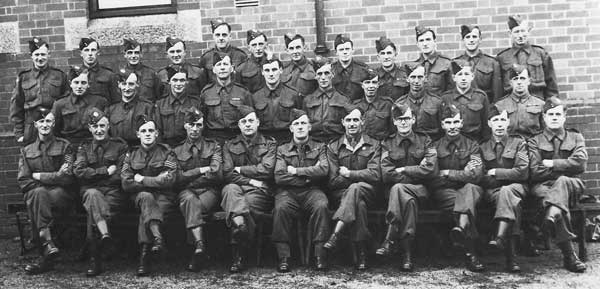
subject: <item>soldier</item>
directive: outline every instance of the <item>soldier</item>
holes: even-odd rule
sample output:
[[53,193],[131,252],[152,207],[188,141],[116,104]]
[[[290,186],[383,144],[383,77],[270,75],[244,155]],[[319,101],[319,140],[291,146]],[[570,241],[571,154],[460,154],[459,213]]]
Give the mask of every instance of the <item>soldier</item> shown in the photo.
[[238,67],[241,63],[245,62],[247,58],[247,54],[241,49],[232,45],[231,42],[231,25],[219,19],[210,21],[212,34],[215,46],[207,51],[200,57],[199,64],[210,76],[209,78],[211,82],[217,81],[213,71],[213,63],[214,55],[219,55],[220,57],[229,56],[231,64],[234,68]]
[[14,125],[14,134],[18,143],[28,144],[34,141],[37,135],[31,117],[32,112],[39,106],[47,109],[51,109],[53,104],[56,100],[65,96],[69,91],[69,86],[66,75],[60,70],[49,65],[49,59],[50,55],[48,43],[38,37],[34,37],[29,43],[29,48],[33,66],[32,68],[20,72],[17,78],[15,87],[10,105],[10,118]]
[[376,192],[380,182],[380,161],[381,153],[379,141],[363,133],[364,122],[362,118],[362,113],[360,109],[354,108],[343,118],[342,123],[345,129],[345,135],[327,145],[327,155],[329,166],[328,186],[330,190],[329,197],[337,208],[332,218],[336,225],[333,233],[324,245],[325,248],[331,251],[338,245],[340,236],[343,230],[348,230],[353,244],[356,270],[367,270],[367,242],[370,238],[370,233],[368,227],[367,210],[375,205],[377,197]]
[[385,139],[394,132],[392,131],[393,124],[391,116],[391,109],[393,105],[392,99],[380,94],[380,76],[374,71],[369,69],[366,78],[362,82],[362,87],[364,91],[364,98],[353,101],[353,105],[362,111],[361,118],[364,123],[363,132],[367,135],[380,141]]
[[74,199],[73,192],[68,191],[67,187],[72,183],[72,168],[74,156],[71,145],[67,140],[54,136],[53,132],[54,122],[54,116],[48,109],[38,106],[31,114],[31,119],[38,135],[35,141],[21,149],[21,153],[17,180],[23,194],[31,221],[33,238],[40,243],[42,256],[38,263],[27,265],[24,270],[29,274],[40,274],[53,269],[54,261],[59,254],[59,250],[52,241],[50,227],[53,223],[56,213],[67,213],[73,205]]
[[547,237],[552,237],[563,254],[563,264],[566,269],[573,272],[582,272],[586,270],[586,264],[580,261],[572,246],[571,240],[577,237],[572,233],[569,209],[569,200],[574,199],[586,189],[584,183],[579,177],[585,170],[588,157],[585,147],[585,142],[581,133],[571,129],[565,129],[564,125],[566,118],[566,105],[555,96],[547,99],[543,107],[543,118],[545,126],[543,132],[529,139],[528,144],[529,149],[531,181],[532,185],[531,192],[537,204],[545,213],[542,229]]
[[344,134],[344,130],[341,121],[345,112],[346,107],[350,104],[350,99],[334,88],[332,80],[335,76],[332,65],[327,62],[315,64],[317,79],[319,88],[309,95],[304,98],[303,103],[303,107],[307,112],[311,125],[312,137],[319,141],[328,141],[332,139],[336,139]]
[[548,53],[543,47],[531,44],[529,41],[529,34],[532,28],[529,22],[524,20],[520,15],[508,16],[509,34],[511,38],[512,46],[500,52],[496,57],[500,64],[502,72],[504,92],[505,95],[511,92],[510,74],[509,71],[513,64],[519,64],[527,67],[530,74],[530,79],[529,92],[533,95],[543,100],[553,96],[559,97],[558,87],[552,59]]
[[161,82],[156,73],[151,67],[145,65],[141,62],[142,54],[142,48],[140,43],[133,39],[124,38],[123,46],[124,58],[126,59],[127,63],[124,68],[125,72],[133,72],[140,77],[138,77],[140,99],[153,103],[161,96]]
[[337,61],[332,64],[332,68],[333,78],[332,83],[336,90],[353,101],[364,97],[361,85],[361,81],[366,78],[368,66],[364,63],[353,58],[354,49],[352,40],[342,34],[338,34],[334,41],[334,47],[337,57]]
[[91,134],[85,120],[87,117],[87,110],[95,107],[103,111],[109,104],[104,97],[94,94],[90,94],[89,89],[91,84],[88,82],[90,74],[88,70],[80,68],[71,68],[68,77],[70,83],[71,91],[69,95],[56,101],[53,105],[52,112],[55,117],[55,124],[54,128],[57,136],[68,139],[74,146],[78,146],[81,142],[90,138]]
[[437,165],[437,153],[429,136],[419,132],[414,131],[413,126],[416,118],[409,105],[403,104],[393,105],[392,112],[396,133],[382,143],[381,170],[383,182],[386,188],[390,188],[388,195],[387,209],[385,217],[388,227],[385,239],[375,254],[383,256],[390,255],[396,243],[400,242],[402,250],[401,271],[411,271],[415,268],[412,259],[412,245],[416,235],[416,226],[419,206],[424,204],[429,198],[429,192],[425,185],[434,175]]
[[242,271],[244,267],[243,256],[248,245],[253,241],[255,233],[255,214],[270,212],[273,207],[273,187],[274,183],[273,174],[275,165],[276,149],[277,144],[274,138],[264,136],[257,130],[261,122],[252,108],[244,105],[239,107],[241,117],[238,123],[241,133],[225,143],[223,152],[224,164],[224,173],[226,184],[223,188],[222,193],[223,197],[221,206],[227,214],[226,224],[231,228],[232,255],[233,259],[229,271],[235,273]]
[[436,95],[440,95],[444,92],[453,88],[453,74],[451,70],[451,60],[437,52],[436,35],[432,28],[419,25],[415,27],[417,44],[420,52],[420,56],[415,62],[422,65],[425,70],[425,89],[429,90]]
[[183,70],[187,71],[187,90],[188,94],[198,96],[206,85],[208,84],[208,74],[204,69],[186,61],[186,45],[181,39],[168,37],[167,36],[165,44],[166,53],[169,60],[170,64],[158,71],[157,75],[162,83],[161,96],[158,98],[163,98],[170,92],[169,87],[173,71],[179,71]]
[[510,120],[506,111],[499,112],[495,107],[491,107],[488,123],[492,131],[492,138],[480,145],[483,161],[484,174],[481,180],[480,184],[484,190],[482,198],[485,202],[491,204],[495,212],[493,219],[497,225],[497,232],[488,245],[493,248],[504,252],[506,259],[506,270],[513,273],[522,271],[515,259],[516,249],[521,229],[521,200],[525,198],[527,193],[527,186],[529,161],[525,139],[518,135],[508,135],[508,129]]
[[426,134],[434,141],[442,137],[443,133],[440,124],[440,115],[441,97],[424,88],[425,76],[425,70],[423,66],[419,64],[409,64],[405,64],[405,70],[408,75],[409,91],[407,94],[402,96],[395,101],[395,105],[405,105],[409,106],[415,118],[413,125],[413,131],[420,133]]
[[409,84],[408,86],[406,71],[403,70],[401,66],[398,66],[395,62],[397,55],[397,47],[391,40],[384,36],[382,36],[377,40],[375,42],[375,46],[377,53],[377,58],[381,65],[376,69],[379,79],[380,84],[378,90],[378,95],[386,96],[390,98],[394,101],[403,95],[409,92]]
[[290,130],[293,134],[292,141],[278,147],[274,174],[277,191],[275,198],[275,206],[273,212],[273,228],[272,239],[275,244],[278,255],[278,262],[277,271],[282,272],[289,272],[290,268],[288,261],[290,254],[291,227],[294,219],[299,217],[299,213],[303,212],[308,215],[307,240],[314,244],[315,266],[317,270],[327,270],[326,254],[322,247],[329,235],[329,223],[328,200],[320,186],[327,177],[329,167],[326,154],[326,148],[324,144],[314,140],[309,137],[311,126],[308,116],[304,111],[294,109],[293,118]]
[[487,54],[483,53],[479,47],[482,40],[480,26],[472,25],[461,25],[461,35],[465,49],[465,53],[453,59],[458,59],[468,63],[473,68],[474,76],[473,87],[478,88],[485,92],[488,98],[489,103],[494,103],[504,96],[504,92],[502,82],[501,70],[498,61],[493,57]]
[[293,108],[299,108],[301,105],[301,96],[295,88],[289,86],[281,81],[283,66],[281,62],[277,59],[272,59],[266,61],[262,66],[262,74],[265,80],[266,85],[252,95],[252,100],[261,124],[259,128],[261,133],[275,138],[280,144],[290,140],[289,127],[291,120],[291,113]]
[[[100,53],[100,47],[98,42],[92,38],[81,38],[79,45],[80,53],[83,64],[82,68],[88,70],[89,90],[88,94],[105,98],[109,104],[119,102],[120,98],[119,91],[117,85],[117,78],[114,72],[110,68],[100,65],[98,61],[98,56]],[[72,66],[69,75],[75,70],[80,70],[80,67]]]
[[510,120],[508,132],[512,134],[518,134],[526,138],[530,138],[535,135],[540,133],[542,130],[543,115],[542,110],[544,101],[531,95],[528,90],[530,82],[529,72],[525,66],[515,64],[509,69],[510,81],[512,89],[509,95],[495,103],[494,105],[498,111],[507,110]]
[[463,121],[462,134],[480,142],[488,140],[490,136],[490,131],[487,125],[487,115],[489,108],[488,98],[482,90],[472,87],[472,82],[474,78],[473,72],[473,68],[467,63],[457,61],[453,61],[452,66],[453,78],[456,85],[454,89],[446,91],[441,97],[442,101],[445,105],[455,105],[461,112],[461,116]]
[[206,118],[205,123],[207,130],[207,136],[216,138],[221,143],[237,134],[237,122],[239,119],[239,113],[237,109],[238,105],[243,105],[252,106],[252,96],[246,88],[239,84],[232,81],[233,68],[230,57],[226,55],[222,57],[218,54],[214,54],[214,59],[212,60],[213,72],[215,75],[216,81],[208,85],[203,91],[201,95],[201,108]]
[[88,128],[92,134],[93,140],[82,143],[78,149],[73,171],[74,175],[81,181],[82,185],[80,192],[82,197],[83,205],[87,212],[87,233],[86,237],[90,247],[91,256],[86,274],[91,277],[100,274],[102,270],[102,250],[106,249],[112,244],[112,239],[108,225],[113,217],[125,208],[128,202],[128,196],[121,191],[121,184],[120,173],[125,155],[128,151],[128,147],[125,141],[119,138],[110,138],[108,133],[110,125],[107,117],[100,109],[92,108],[87,115]]
[[107,116],[109,120],[109,131],[111,136],[124,139],[130,147],[139,145],[139,139],[136,135],[135,122],[135,118],[139,115],[152,115],[154,109],[154,105],[144,99],[140,98],[139,92],[141,87],[138,74],[134,72],[122,70],[119,74],[119,86],[121,93],[121,102],[110,105],[107,110]]
[[310,94],[318,87],[315,71],[313,67],[313,61],[305,57],[306,46],[304,37],[298,34],[293,36],[289,35],[284,35],[284,40],[286,48],[286,52],[290,55],[291,61],[285,64],[281,79],[287,85],[296,89],[304,96]]
[[157,142],[159,133],[155,121],[144,115],[139,115],[137,121],[136,132],[141,144],[126,154],[121,173],[122,187],[125,192],[133,196],[135,205],[140,212],[138,228],[138,241],[141,246],[139,264],[136,272],[137,276],[145,276],[149,274],[149,261],[151,253],[156,254],[163,250],[163,241],[160,227],[163,220],[163,212],[170,207],[176,196],[172,189],[175,180],[177,168],[177,160],[175,155],[168,146]]
[[199,96],[190,92],[189,74],[190,72],[180,68],[180,70],[168,70],[169,86],[169,90],[165,97],[157,101],[155,107],[155,120],[157,121],[158,127],[162,132],[162,142],[174,147],[186,139],[186,131],[184,127],[185,119],[185,110],[193,106],[200,107],[200,100]]
[[263,64],[272,58],[272,52],[268,51],[268,47],[267,36],[262,32],[255,29],[251,29],[247,31],[247,37],[248,49],[251,53],[248,59],[239,65],[235,70],[236,81],[244,86],[252,93],[256,92],[265,85],[265,80],[261,73]]
[[178,206],[184,218],[187,231],[193,242],[194,250],[187,270],[194,272],[200,270],[200,257],[206,254],[203,228],[206,223],[204,217],[217,208],[220,196],[218,189],[222,176],[222,160],[221,147],[216,141],[207,139],[202,136],[204,118],[201,111],[193,106],[186,109],[184,125],[187,135],[185,142],[173,150],[178,160],[177,180],[175,184],[177,197],[172,199],[169,209]]
[[476,142],[460,133],[463,123],[460,111],[455,105],[446,105],[442,108],[441,117],[442,121],[441,125],[445,133],[444,137],[434,143],[437,153],[439,168],[439,175],[430,180],[428,188],[430,192],[430,197],[436,208],[443,210],[452,210],[456,226],[450,232],[451,239],[454,245],[464,246],[468,270],[479,272],[485,270],[473,248],[478,235],[476,227],[476,207],[482,193],[482,188],[477,185],[482,175],[482,163],[480,149]]

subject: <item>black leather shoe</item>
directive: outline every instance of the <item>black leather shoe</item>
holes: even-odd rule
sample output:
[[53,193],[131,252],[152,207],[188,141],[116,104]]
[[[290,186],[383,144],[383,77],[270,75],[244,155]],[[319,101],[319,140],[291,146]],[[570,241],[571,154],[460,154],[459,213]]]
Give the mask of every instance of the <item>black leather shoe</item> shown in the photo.
[[205,249],[204,242],[202,240],[198,240],[195,242],[195,246],[194,255],[199,256],[199,255],[203,255],[205,253]]
[[410,272],[414,270],[414,265],[412,261],[412,240],[408,239],[404,239],[406,240],[402,240],[402,246],[403,252],[401,260],[401,270],[405,272]]
[[43,244],[43,255],[48,258],[52,258],[50,259],[57,257],[59,253],[59,250],[52,241],[48,241]]
[[142,246],[139,258],[139,264],[136,272],[137,276],[147,276],[149,273],[149,261],[150,255],[149,257],[150,245],[148,244],[142,244]]
[[496,237],[496,238],[489,241],[488,243],[488,247],[492,250],[497,251],[501,251],[505,250],[505,243],[504,239],[500,237]]
[[162,251],[163,249],[163,241],[161,237],[155,237],[152,245],[151,250],[154,253],[158,253]]
[[471,253],[467,253],[466,256],[466,262],[467,269],[473,272],[481,272],[485,270],[485,268],[476,255]]
[[315,269],[319,271],[324,271],[328,269],[328,265],[325,257],[323,256],[317,256],[315,262]]
[[86,272],[86,276],[90,277],[94,277],[98,275],[102,272],[102,268],[100,258],[96,257],[91,257],[89,263],[88,268]]
[[566,269],[572,272],[579,273],[586,271],[587,267],[585,263],[582,262],[574,252],[571,252],[571,254],[563,256],[563,264]]
[[235,245],[232,248],[232,262],[230,267],[229,270],[230,273],[238,273],[242,271],[244,269],[243,262],[242,254],[241,254],[239,246]]
[[376,250],[376,254],[382,256],[386,256],[391,255],[394,249],[395,243],[396,242],[386,239],[385,239],[381,245],[381,247]]
[[187,271],[194,272],[199,272],[201,269],[201,264],[199,256],[193,254],[189,263],[186,268]]
[[330,250],[335,249],[333,248],[337,247],[338,241],[338,235],[337,233],[333,233],[330,237],[328,241],[323,245],[324,248]]
[[277,271],[283,273],[290,272],[290,268],[287,257],[281,257],[278,262],[277,269]]
[[52,270],[54,265],[52,260],[51,260],[46,257],[42,257],[38,262],[38,263],[26,265],[24,269],[27,274],[31,275],[35,275],[44,273]]
[[356,247],[356,252],[357,260],[356,269],[360,271],[363,271],[368,269],[367,262],[367,257],[366,246],[363,244],[357,244]]
[[450,232],[450,237],[453,246],[460,247],[464,246],[466,238],[465,236],[464,229],[460,227],[456,227],[452,228]]

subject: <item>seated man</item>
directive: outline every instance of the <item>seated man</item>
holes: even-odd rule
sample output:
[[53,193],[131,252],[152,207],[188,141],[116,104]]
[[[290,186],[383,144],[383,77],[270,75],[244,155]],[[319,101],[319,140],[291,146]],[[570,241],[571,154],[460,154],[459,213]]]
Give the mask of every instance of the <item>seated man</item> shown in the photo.
[[572,233],[569,210],[569,200],[582,193],[585,186],[579,175],[585,171],[588,156],[583,135],[574,130],[564,128],[566,117],[566,105],[556,97],[549,97],[543,107],[543,118],[545,126],[543,132],[531,138],[528,143],[530,160],[531,186],[531,193],[539,206],[543,208],[545,216],[542,228],[548,237],[552,237],[557,245],[561,249],[563,256],[563,264],[566,269],[573,272],[582,272],[586,270],[586,264],[580,261],[572,246],[571,240],[577,237]]
[[38,133],[36,141],[24,147],[21,151],[17,180],[23,194],[31,222],[33,239],[41,243],[42,257],[38,263],[27,265],[24,270],[29,274],[39,274],[52,270],[54,261],[60,250],[53,244],[50,228],[57,213],[66,213],[72,206],[75,198],[73,194],[65,189],[73,182],[72,174],[73,156],[71,145],[67,140],[55,137],[53,133],[54,123],[54,115],[47,109],[40,106],[32,112],[33,124]]
[[275,244],[279,259],[277,268],[278,272],[289,272],[289,266],[291,230],[294,221],[302,211],[309,217],[307,229],[307,241],[313,242],[316,260],[315,264],[317,270],[326,270],[327,266],[323,245],[329,235],[329,223],[328,200],[320,186],[327,175],[329,167],[326,154],[326,148],[324,144],[313,140],[309,135],[311,128],[310,121],[305,111],[294,109],[293,118],[290,129],[293,135],[292,141],[278,147],[274,176],[277,187],[275,198],[275,207],[273,211],[273,227],[272,240]]
[[345,129],[345,135],[327,145],[327,155],[329,166],[329,177],[328,186],[330,190],[329,197],[338,207],[332,219],[337,222],[333,233],[324,245],[325,249],[332,250],[337,246],[340,235],[344,229],[348,226],[356,257],[355,265],[358,270],[366,270],[367,242],[370,238],[370,233],[368,228],[367,209],[375,205],[376,199],[376,190],[380,181],[380,145],[378,141],[363,133],[364,123],[361,110],[354,108],[343,118],[342,123]]
[[184,218],[186,228],[191,236],[188,240],[193,240],[194,250],[190,263],[186,269],[190,271],[198,271],[200,267],[200,259],[205,253],[203,225],[205,224],[205,216],[218,207],[219,195],[217,188],[220,184],[222,173],[221,167],[222,163],[221,147],[216,141],[205,139],[202,134],[204,125],[204,118],[202,112],[197,108],[193,106],[185,111],[184,127],[187,134],[185,142],[173,150],[178,160],[177,180],[175,184],[177,198],[172,200],[170,208],[178,206]]
[[425,186],[435,173],[437,162],[437,153],[429,136],[423,133],[415,132],[413,128],[416,118],[409,105],[395,104],[392,109],[392,115],[397,132],[382,144],[381,169],[383,183],[389,188],[387,212],[385,217],[388,228],[385,240],[375,254],[384,256],[390,254],[396,242],[400,241],[403,255],[401,269],[403,271],[412,271],[414,267],[412,259],[412,244],[416,234],[416,226],[419,206],[424,204],[429,199],[429,191]]
[[507,272],[520,272],[520,268],[515,259],[515,248],[518,243],[521,229],[521,201],[527,194],[526,183],[528,179],[528,172],[529,161],[525,139],[517,135],[508,135],[508,129],[510,121],[507,111],[500,112],[493,106],[489,113],[488,124],[492,131],[492,138],[480,145],[483,159],[484,175],[481,180],[480,185],[485,189],[482,198],[495,209],[494,220],[497,224],[497,232],[494,238],[488,243],[492,248],[503,250],[506,258]]
[[171,204],[175,196],[172,189],[175,179],[177,168],[177,161],[175,155],[168,146],[157,142],[159,133],[155,121],[144,115],[139,115],[137,121],[137,135],[140,140],[141,146],[132,149],[126,154],[121,173],[122,186],[124,191],[135,197],[135,206],[140,212],[138,228],[138,241],[141,245],[140,260],[137,270],[137,276],[145,276],[149,274],[149,264],[150,252],[155,253],[162,251],[163,241],[160,226],[163,220],[163,213]]
[[111,244],[111,235],[109,231],[108,224],[113,216],[124,208],[129,200],[127,195],[122,192],[121,185],[120,173],[124,158],[128,150],[128,146],[123,139],[109,137],[108,133],[110,126],[107,116],[100,109],[94,108],[88,112],[87,120],[89,129],[93,136],[93,140],[82,143],[78,149],[73,171],[74,175],[79,179],[82,185],[80,191],[82,196],[83,206],[87,212],[87,240],[90,246],[90,262],[86,275],[91,277],[100,274],[102,270],[101,261],[101,251]]
[[229,269],[233,274],[243,270],[243,259],[245,248],[252,242],[255,231],[254,214],[258,212],[270,212],[273,207],[273,194],[271,189],[273,185],[273,172],[275,164],[276,148],[276,141],[272,138],[263,136],[258,130],[260,122],[255,112],[251,107],[243,105],[239,107],[241,117],[238,123],[241,134],[225,143],[223,152],[224,172],[226,184],[222,191],[223,198],[220,205],[227,214],[226,224],[231,228],[232,258],[232,264]]

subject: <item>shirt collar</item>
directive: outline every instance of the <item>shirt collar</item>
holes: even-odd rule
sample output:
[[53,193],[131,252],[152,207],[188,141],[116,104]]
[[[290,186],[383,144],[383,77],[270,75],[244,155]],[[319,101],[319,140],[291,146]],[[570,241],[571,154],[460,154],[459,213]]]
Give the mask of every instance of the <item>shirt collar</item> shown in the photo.
[[456,93],[454,96],[454,99],[458,99],[460,96],[464,96],[466,98],[470,100],[472,98],[472,94],[473,90],[472,87],[462,93],[457,89],[459,88],[454,88],[454,89]]
[[219,92],[224,89],[228,94],[232,92],[231,91],[233,86],[233,80],[231,80],[227,85],[223,86],[217,81],[215,81],[216,89],[217,87],[217,92]]
[[346,137],[344,134],[342,146],[343,144],[346,148],[354,153],[355,152],[359,149],[365,144],[364,139],[364,138],[362,135],[357,143],[354,147],[351,146],[348,140],[347,135]]
[[477,52],[474,56],[472,56],[468,55],[466,51],[464,54],[463,54],[466,59],[471,59],[480,58],[482,56],[482,52],[479,48]]
[[531,54],[531,45],[528,43],[524,44],[526,45],[520,46],[513,44],[512,49],[513,47],[512,51],[513,55],[516,55],[520,50],[524,51],[528,54]]
[[528,93],[524,94],[526,95],[520,96],[516,95],[513,91],[511,94],[511,97],[515,102],[520,103],[524,103],[529,99],[531,95]]
[[562,128],[555,132],[547,128],[545,128],[543,132],[543,134],[547,139],[550,142],[552,142],[552,140],[555,136],[563,142],[566,136],[566,131]]
[[108,140],[106,137],[104,140],[100,141],[98,141],[94,139],[92,141],[92,151],[96,151],[99,146],[105,148],[105,146],[108,141]]
[[407,140],[411,143],[415,143],[416,141],[415,139],[416,137],[413,131],[411,129],[411,132],[409,134],[405,135],[401,135],[396,132],[395,135],[395,136],[398,140],[399,145],[403,140]]
[[308,61],[305,56],[301,56],[303,57],[297,62],[293,61],[292,62],[294,66],[294,67],[298,67],[299,69],[303,71],[306,67],[308,65]]
[[318,88],[321,93],[320,92],[319,96],[325,95],[329,98],[331,98],[333,96],[334,90],[333,86],[332,86],[325,90],[324,89],[323,91],[321,87]]
[[[308,141],[302,146],[306,146],[310,151],[314,145],[314,144],[313,140],[309,137]],[[292,150],[298,150],[300,146],[292,139],[291,144],[292,144],[290,148]]]
[[423,89],[418,92],[419,93],[414,94],[413,92],[409,90],[408,96],[409,100],[413,102],[414,103],[418,103],[418,104],[422,103],[424,99],[424,96],[425,90]]
[[82,66],[88,70],[88,71],[92,71],[97,72],[99,69],[99,65],[97,61],[96,63],[95,63],[91,66],[89,67],[84,64],[84,66]]
[[36,140],[37,144],[37,148],[40,149],[41,147],[41,143],[46,144],[46,148],[47,148],[55,141],[56,137],[52,134],[51,134],[45,139],[47,140],[43,141],[38,137]]
[[424,62],[426,61],[430,62],[431,65],[435,64],[436,61],[439,56],[438,52],[436,51],[435,51],[432,53],[426,58],[424,54],[421,53],[420,60],[420,62]]

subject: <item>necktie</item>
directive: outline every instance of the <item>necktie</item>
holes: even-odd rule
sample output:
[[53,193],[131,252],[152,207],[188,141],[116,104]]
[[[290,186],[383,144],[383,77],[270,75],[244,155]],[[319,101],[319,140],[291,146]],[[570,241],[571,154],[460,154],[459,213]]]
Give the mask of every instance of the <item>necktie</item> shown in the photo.
[[527,62],[528,56],[525,50],[524,49],[520,49],[518,53],[518,63],[522,65],[525,65]]
[[495,151],[496,162],[499,164],[501,163],[502,159],[502,155],[504,147],[502,143],[503,142],[497,142],[494,149]]
[[104,150],[102,146],[100,145],[99,144],[97,148],[97,152],[96,154],[98,158],[99,164],[101,166],[103,165],[104,161],[103,154],[104,156]]
[[450,153],[450,157],[451,163],[454,163],[454,160],[457,158],[456,153],[456,149],[457,147],[455,143],[453,142],[452,142],[448,144],[448,149]]
[[560,148],[562,141],[556,136],[554,136],[552,141],[553,141],[554,152],[553,155],[553,159],[561,159],[560,152]]
[[425,60],[423,64],[423,66],[425,70],[425,76],[427,77],[428,74],[430,69],[430,65],[431,65],[429,61],[427,60]]
[[191,152],[192,150],[192,159],[195,164],[198,160],[199,151],[197,147],[195,146],[197,145],[192,145]]
[[301,166],[305,166],[303,165],[305,158],[305,152],[306,146],[304,145],[302,145],[298,147],[299,161],[299,165]]
[[404,165],[405,167],[408,163],[408,156],[410,144],[410,142],[408,139],[404,139],[403,141],[402,139],[401,146],[402,147],[404,154]]

